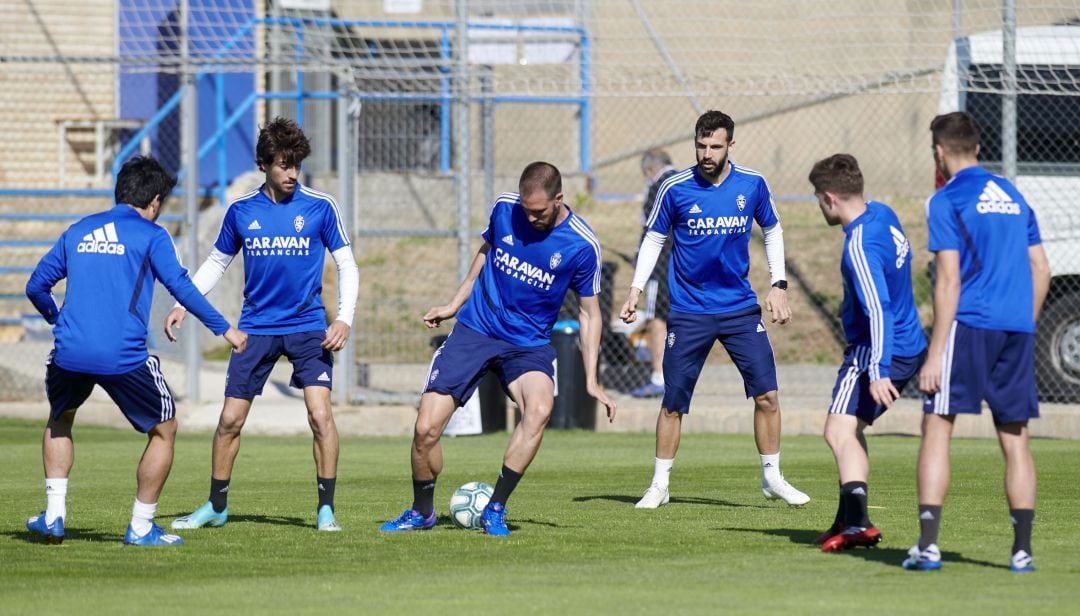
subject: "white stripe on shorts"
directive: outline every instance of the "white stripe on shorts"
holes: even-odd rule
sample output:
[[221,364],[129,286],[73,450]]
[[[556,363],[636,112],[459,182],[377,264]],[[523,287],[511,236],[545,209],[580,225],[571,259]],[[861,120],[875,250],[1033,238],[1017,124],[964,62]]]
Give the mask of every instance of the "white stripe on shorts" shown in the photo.
[[949,399],[951,391],[951,376],[954,357],[955,340],[957,328],[957,321],[954,320],[951,326],[947,344],[944,354],[939,391],[935,394],[933,406],[933,410],[935,414],[944,415],[949,415]]
[[853,364],[849,367],[847,372],[842,380],[828,412],[831,414],[846,414],[846,410],[858,383],[859,377],[861,373],[865,372],[867,363],[866,358],[869,349],[859,346],[854,351]]
[[160,411],[160,421],[163,422],[173,418],[175,411],[173,400],[162,373],[160,369],[159,363],[156,357],[150,356],[147,361],[146,364],[152,375],[156,386],[159,392],[161,413]]

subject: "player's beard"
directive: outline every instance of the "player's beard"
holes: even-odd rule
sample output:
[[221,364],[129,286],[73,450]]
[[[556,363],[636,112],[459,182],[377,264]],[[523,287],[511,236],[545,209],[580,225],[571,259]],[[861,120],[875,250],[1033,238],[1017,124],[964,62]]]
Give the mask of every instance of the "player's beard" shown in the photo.
[[706,178],[715,183],[726,167],[729,158],[725,155],[711,171],[707,171],[703,165],[704,161],[699,161],[697,165],[699,172]]

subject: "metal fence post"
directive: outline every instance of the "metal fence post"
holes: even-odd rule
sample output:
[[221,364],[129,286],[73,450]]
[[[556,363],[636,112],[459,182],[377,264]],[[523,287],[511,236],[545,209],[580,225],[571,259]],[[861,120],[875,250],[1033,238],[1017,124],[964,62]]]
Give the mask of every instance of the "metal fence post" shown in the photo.
[[456,174],[458,261],[459,280],[464,280],[468,273],[471,259],[469,238],[470,234],[470,141],[471,137],[469,103],[468,34],[468,0],[457,0],[456,5],[456,31],[454,85],[455,98],[454,115],[454,154]]
[[[185,211],[185,258],[189,269],[193,272],[199,265],[198,238],[198,120],[197,110],[198,102],[197,80],[194,70],[190,64],[190,43],[188,32],[190,21],[190,4],[185,0],[181,5],[181,24],[184,91],[180,108],[182,166],[186,171],[183,182]],[[186,329],[185,346],[185,361],[187,376],[187,396],[190,403],[195,404],[200,401],[200,374],[201,360],[200,327],[191,321]]]

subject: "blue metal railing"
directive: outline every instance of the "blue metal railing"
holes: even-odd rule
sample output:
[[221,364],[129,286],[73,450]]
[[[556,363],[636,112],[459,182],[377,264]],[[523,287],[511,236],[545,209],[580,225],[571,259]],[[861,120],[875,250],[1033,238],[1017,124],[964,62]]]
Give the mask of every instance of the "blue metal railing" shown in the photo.
[[[439,41],[440,89],[437,94],[410,93],[403,94],[363,91],[353,93],[361,101],[430,102],[440,104],[439,130],[440,138],[439,172],[447,175],[451,169],[451,107],[453,100],[451,71],[449,63],[452,58],[451,32],[457,27],[453,22],[440,21],[365,20],[321,18],[268,18],[253,18],[239,28],[211,57],[220,58],[233,49],[257,25],[286,25],[294,27],[295,37],[294,49],[298,60],[303,57],[304,28],[310,26],[329,27],[437,29],[441,31]],[[304,100],[326,100],[339,98],[337,91],[306,91],[304,85],[304,71],[296,69],[296,89],[270,93],[251,93],[230,115],[226,116],[224,75],[220,70],[212,73],[208,67],[195,75],[197,81],[212,74],[215,82],[215,132],[198,147],[197,157],[200,161],[212,150],[216,151],[217,182],[216,193],[221,204],[225,206],[225,191],[228,183],[225,135],[244,116],[257,100],[294,100],[296,104],[296,122],[304,124]],[[590,88],[591,50],[588,33],[583,27],[477,23],[469,23],[468,28],[478,30],[557,33],[574,35],[579,39],[581,57],[579,94],[563,96],[535,95],[499,95],[487,97],[491,103],[570,104],[579,106],[579,149],[581,172],[588,172],[591,168],[589,127],[591,120]],[[158,126],[179,105],[183,92],[179,89],[120,150],[113,162],[112,171],[115,176],[124,160],[132,154],[143,138]],[[484,96],[473,96],[470,102],[483,102]],[[188,170],[182,169],[177,175],[181,180]]]

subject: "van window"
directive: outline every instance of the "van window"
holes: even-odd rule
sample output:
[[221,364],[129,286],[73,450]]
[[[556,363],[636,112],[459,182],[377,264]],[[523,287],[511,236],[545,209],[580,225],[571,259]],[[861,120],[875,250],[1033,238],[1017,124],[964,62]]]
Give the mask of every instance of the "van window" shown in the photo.
[[[1017,95],[1017,152],[1018,174],[1076,174],[1080,169],[1080,66],[1022,65],[1017,67],[1017,79],[1024,90],[1038,93]],[[1002,71],[1000,64],[973,64],[968,66],[965,109],[974,116],[982,130],[980,160],[991,170],[1000,170],[1001,146]]]

